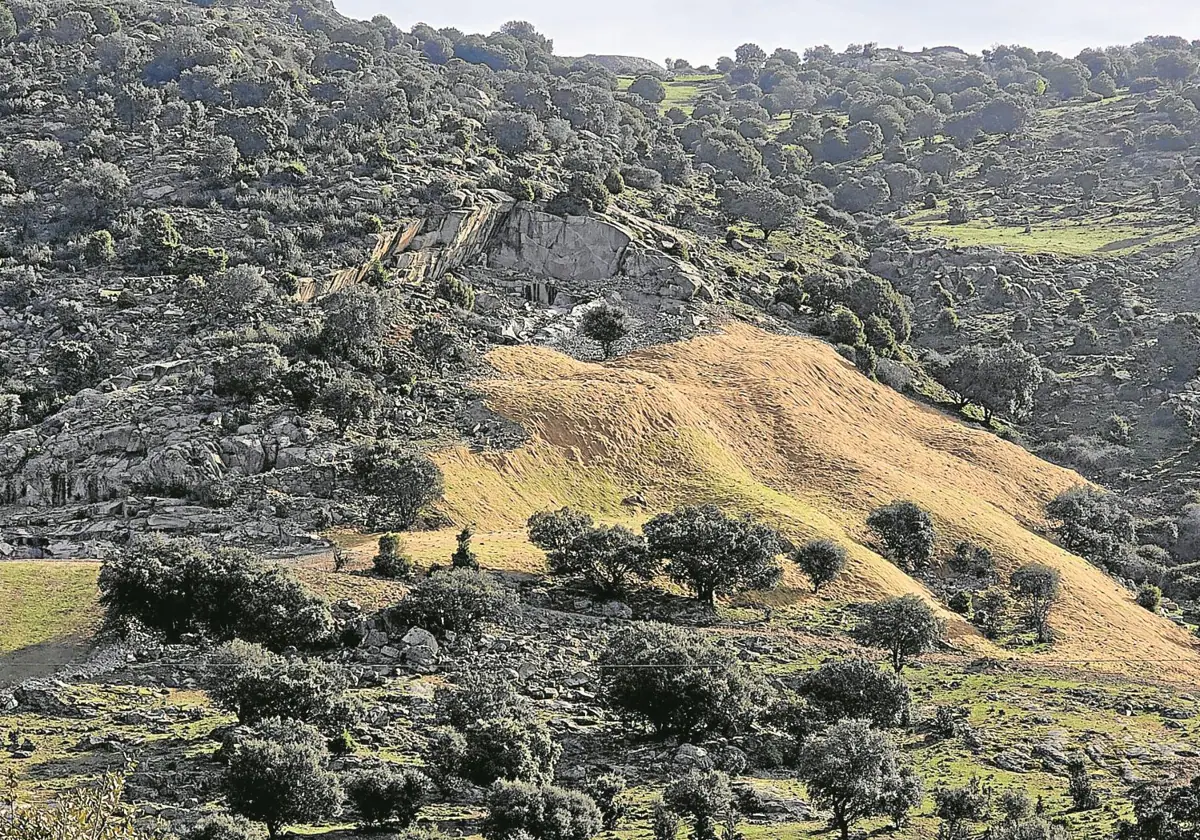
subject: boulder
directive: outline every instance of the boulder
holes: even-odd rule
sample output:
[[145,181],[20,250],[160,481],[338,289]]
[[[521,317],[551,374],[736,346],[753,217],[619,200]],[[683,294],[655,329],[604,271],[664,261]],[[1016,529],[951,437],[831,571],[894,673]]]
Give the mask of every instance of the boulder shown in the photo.
[[675,769],[686,771],[690,769],[709,770],[713,768],[713,760],[708,751],[702,747],[690,744],[681,744],[675,752],[672,758],[672,763]]
[[401,641],[403,648],[402,657],[405,663],[415,666],[428,666],[433,665],[438,661],[440,650],[439,645],[435,637],[427,631],[418,627],[413,627],[404,636]]

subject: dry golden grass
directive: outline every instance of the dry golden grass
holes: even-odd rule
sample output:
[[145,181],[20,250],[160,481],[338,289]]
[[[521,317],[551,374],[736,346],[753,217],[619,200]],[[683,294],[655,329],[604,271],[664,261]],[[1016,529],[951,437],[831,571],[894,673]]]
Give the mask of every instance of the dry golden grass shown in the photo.
[[[530,551],[520,548],[519,528],[532,511],[568,503],[607,519],[634,522],[679,503],[713,502],[757,515],[795,538],[830,536],[849,547],[853,563],[832,594],[840,600],[861,600],[927,590],[870,549],[865,520],[870,509],[898,498],[911,498],[934,514],[942,554],[963,538],[989,545],[1005,571],[1028,561],[1044,562],[1062,571],[1065,595],[1054,620],[1062,639],[1046,657],[1057,659],[1181,659],[1155,668],[1159,674],[1200,675],[1200,655],[1186,632],[1136,606],[1131,595],[1098,570],[1044,538],[1043,506],[1051,497],[1082,479],[986,432],[975,430],[865,378],[826,344],[808,339],[775,336],[738,324],[723,334],[640,351],[606,364],[583,363],[542,348],[516,347],[495,350],[488,358],[499,374],[482,385],[492,407],[530,430],[531,443],[515,451],[489,454],[453,449],[438,456],[448,481],[444,509],[457,523],[476,522],[485,542],[489,532],[509,534],[494,547],[512,552],[513,566],[529,568]],[[958,617],[947,614],[953,637],[964,647],[1001,655]],[[799,576],[792,576],[779,598],[794,601],[809,597]],[[649,502],[646,509],[623,506],[622,499],[639,492]],[[1097,668],[1146,672],[1140,664],[1098,663]],[[429,536],[448,557],[447,532]],[[489,551],[487,565],[504,567],[506,558]]]

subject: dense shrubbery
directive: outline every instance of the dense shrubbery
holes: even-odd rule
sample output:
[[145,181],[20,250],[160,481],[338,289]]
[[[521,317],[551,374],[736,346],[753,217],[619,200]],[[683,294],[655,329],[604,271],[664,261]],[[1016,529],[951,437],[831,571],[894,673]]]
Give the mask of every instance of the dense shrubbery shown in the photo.
[[322,737],[316,729],[298,721],[273,718],[261,722],[228,750],[222,786],[231,809],[247,818],[265,824],[273,839],[286,824],[311,823],[336,815],[341,806],[342,792],[338,777],[327,769],[328,754]]
[[773,529],[747,518],[735,520],[712,505],[700,507],[686,507],[652,517],[643,528],[651,557],[666,561],[666,572],[674,581],[691,589],[699,600],[714,607],[717,596],[753,589],[772,589],[781,578],[782,570],[778,558],[785,548],[780,535]]
[[334,622],[327,603],[310,593],[286,570],[259,562],[246,552],[232,549],[209,550],[196,540],[175,540],[156,537],[135,537],[127,546],[108,557],[100,570],[99,585],[108,625],[118,628],[132,619],[176,642],[187,633],[200,633],[219,641],[240,638],[276,649],[292,646],[308,648],[328,643]]
[[693,631],[659,624],[637,624],[614,633],[597,664],[601,671],[604,703],[634,721],[647,723],[657,734],[685,737],[707,734],[729,734],[749,726],[766,700],[766,687],[727,649],[718,646]]
[[416,769],[387,766],[380,766],[358,771],[345,782],[345,793],[351,809],[362,825],[372,827],[387,825],[405,828],[414,821],[429,792],[429,781]]
[[498,782],[489,790],[487,802],[488,812],[483,824],[482,833],[486,840],[511,840],[518,837],[528,837],[534,840],[589,840],[601,831],[603,824],[601,815],[594,802],[584,794],[548,785],[536,785],[520,782]]
[[889,558],[906,570],[918,570],[928,565],[933,556],[934,532],[930,515],[911,501],[899,501],[875,510],[868,517],[867,524],[882,540]]
[[504,622],[516,612],[518,602],[514,594],[486,574],[469,569],[449,569],[434,572],[414,585],[411,590],[389,614],[389,620],[396,625],[418,626],[442,637],[448,633],[471,635],[479,633],[485,624]]
[[210,658],[204,683],[206,691],[219,707],[236,714],[240,723],[251,726],[269,718],[287,718],[309,722],[331,736],[336,734],[355,721],[358,715],[357,704],[344,693],[350,684],[348,675],[340,666],[314,659],[288,658],[273,653],[257,645],[236,641],[222,647]]

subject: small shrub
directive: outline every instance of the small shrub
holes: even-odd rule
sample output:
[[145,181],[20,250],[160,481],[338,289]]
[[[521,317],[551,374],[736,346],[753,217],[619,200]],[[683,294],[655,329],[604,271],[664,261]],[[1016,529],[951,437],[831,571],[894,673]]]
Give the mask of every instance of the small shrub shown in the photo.
[[531,714],[528,701],[518,693],[512,681],[503,675],[492,671],[470,671],[463,678],[458,688],[438,687],[434,695],[438,721],[459,730],[466,730],[483,720],[498,718],[521,720],[529,718]]
[[393,624],[420,627],[442,637],[448,632],[470,636],[478,634],[486,623],[503,623],[514,614],[517,608],[517,599],[511,592],[483,573],[467,569],[450,569],[435,572],[415,585],[400,603],[392,609],[389,618]]
[[848,556],[845,549],[832,540],[822,539],[810,541],[791,554],[791,559],[808,577],[813,587],[814,593],[819,592],[822,587],[836,579],[846,566]]
[[1068,791],[1076,810],[1092,810],[1098,808],[1100,804],[1099,796],[1092,786],[1085,760],[1080,756],[1074,756],[1069,759],[1067,766],[1069,780],[1068,785]]
[[607,304],[602,304],[587,310],[581,321],[581,331],[583,335],[599,344],[605,359],[611,358],[614,345],[629,334],[630,328],[627,322],[627,314],[623,309]]
[[614,773],[589,778],[584,785],[584,791],[596,804],[601,813],[603,828],[607,831],[612,831],[618,828],[621,821],[628,811],[628,804],[625,797],[626,781],[624,777]]
[[691,769],[686,774],[672,781],[663,792],[663,801],[673,812],[691,821],[693,840],[717,840],[719,827],[730,823],[736,814],[735,802],[728,776],[720,771]]
[[271,719],[262,722],[229,751],[222,787],[232,810],[252,820],[264,823],[271,837],[275,839],[286,824],[313,823],[333,815],[340,805],[341,790],[337,777],[325,768],[328,756],[322,737],[314,728],[300,722]]
[[803,725],[807,730],[814,723],[832,723],[840,720],[863,719],[878,727],[887,728],[906,725],[911,715],[911,692],[902,679],[894,672],[890,672],[863,658],[853,657],[828,662],[803,677],[797,688],[807,705],[807,719]]
[[488,813],[484,820],[481,832],[486,840],[513,840],[520,837],[527,837],[533,840],[590,840],[601,831],[603,823],[599,809],[586,795],[549,785],[539,786],[521,782],[502,782],[495,783],[489,790],[487,800]]
[[970,611],[972,603],[972,598],[971,593],[966,590],[958,590],[949,598],[948,605],[952,611],[961,615],[967,615]]
[[872,511],[867,520],[867,524],[880,538],[886,547],[888,556],[901,567],[908,570],[925,568],[933,557],[934,532],[930,515],[911,501],[898,501]]
[[429,793],[430,783],[424,775],[415,769],[384,766],[358,771],[345,783],[345,791],[352,811],[361,825],[369,827],[392,825],[403,829],[412,824]]
[[438,283],[435,296],[465,310],[473,310],[476,296],[474,288],[468,283],[448,273],[442,276]]
[[459,532],[456,538],[456,548],[451,557],[452,568],[475,570],[479,570],[479,561],[471,547],[471,542],[473,535],[473,528],[468,525]]
[[995,561],[989,549],[985,547],[964,540],[956,545],[954,553],[948,562],[949,567],[953,572],[978,578],[987,578],[995,574]]
[[358,707],[345,693],[350,684],[347,674],[340,666],[314,659],[299,658],[289,659],[250,643],[235,641],[221,647],[210,659],[204,681],[205,690],[219,708],[235,713],[242,724],[253,725],[269,718],[286,718],[308,722],[329,734],[340,732],[357,718]]
[[551,573],[559,573],[558,566],[564,561],[563,552],[574,540],[592,528],[593,522],[591,515],[566,507],[556,510],[539,511],[530,516],[527,522],[529,541],[546,552]]
[[1139,588],[1137,595],[1137,603],[1144,608],[1152,612],[1156,613],[1161,609],[1163,593],[1161,589],[1157,586],[1152,584],[1146,583]]
[[414,569],[412,558],[406,553],[400,535],[393,532],[388,532],[380,536],[378,542],[378,550],[372,559],[372,566],[375,573],[383,577],[395,579],[407,579],[412,576]]
[[919,655],[933,648],[942,637],[945,627],[929,606],[920,596],[911,594],[903,596],[887,598],[876,603],[865,605],[863,612],[863,620],[854,628],[854,636],[860,643],[888,651],[894,668],[897,673],[901,671],[908,658]]

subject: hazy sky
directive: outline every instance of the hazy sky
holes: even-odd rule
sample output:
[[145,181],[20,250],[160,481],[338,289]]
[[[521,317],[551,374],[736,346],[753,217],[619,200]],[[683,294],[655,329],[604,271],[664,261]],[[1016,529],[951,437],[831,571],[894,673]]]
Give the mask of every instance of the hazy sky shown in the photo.
[[385,0],[333,0],[342,12],[358,19],[386,13],[403,30],[420,21],[436,27],[453,26],[465,32],[492,32],[509,19],[527,19],[555,42],[555,53],[568,56],[594,53],[637,55],[661,62],[667,57],[683,57],[695,64],[710,63],[750,40],[771,51],[775,46],[802,47],[827,43],[839,51],[848,44],[875,41],[881,45],[911,49],[950,44],[975,52],[998,43],[1015,43],[1073,55],[1084,47],[1134,42],[1149,34],[1181,35],[1190,39],[1200,38],[1200,0],[786,0],[484,0],[436,0],[420,3]]

